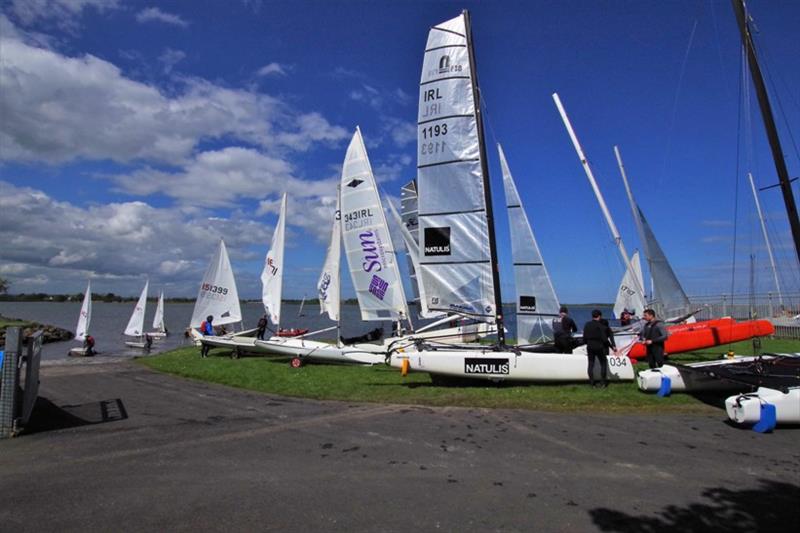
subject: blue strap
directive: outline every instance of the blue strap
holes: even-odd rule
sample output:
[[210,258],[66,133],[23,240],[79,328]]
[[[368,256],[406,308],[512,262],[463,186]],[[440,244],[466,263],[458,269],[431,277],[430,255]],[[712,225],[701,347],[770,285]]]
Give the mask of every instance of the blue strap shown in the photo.
[[4,351],[0,351],[0,370],[2,370],[3,364],[4,355]]
[[760,433],[766,433],[771,432],[776,426],[777,422],[776,407],[774,404],[762,403],[761,406],[760,420],[753,426],[753,430]]
[[662,373],[661,384],[657,394],[658,397],[665,397],[671,395],[671,378],[668,376]]

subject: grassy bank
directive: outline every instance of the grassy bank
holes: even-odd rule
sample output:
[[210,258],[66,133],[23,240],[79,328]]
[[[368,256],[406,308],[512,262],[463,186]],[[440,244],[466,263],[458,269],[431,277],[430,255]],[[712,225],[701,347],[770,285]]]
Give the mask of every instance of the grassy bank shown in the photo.
[[4,330],[8,327],[20,327],[24,328],[33,326],[35,324],[34,322],[17,319],[5,317],[0,314],[0,330]]
[[[411,374],[403,379],[398,370],[381,365],[371,367],[309,364],[299,369],[291,369],[286,358],[249,357],[236,360],[230,359],[226,350],[213,350],[207,359],[200,358],[198,347],[179,349],[152,357],[140,358],[139,362],[149,368],[185,377],[268,393],[299,397],[349,401],[451,406],[536,409],[556,411],[708,413],[716,410],[727,395],[698,397],[680,394],[664,399],[639,392],[635,383],[614,383],[607,389],[592,389],[586,384],[550,385],[498,385],[482,382],[467,386],[449,387],[434,387],[428,374]],[[674,357],[676,361],[685,362],[718,358],[728,347]],[[800,341],[764,340],[764,348],[773,351],[800,351]],[[739,343],[733,347],[740,354],[752,353],[752,343]],[[647,368],[640,363],[639,369]]]

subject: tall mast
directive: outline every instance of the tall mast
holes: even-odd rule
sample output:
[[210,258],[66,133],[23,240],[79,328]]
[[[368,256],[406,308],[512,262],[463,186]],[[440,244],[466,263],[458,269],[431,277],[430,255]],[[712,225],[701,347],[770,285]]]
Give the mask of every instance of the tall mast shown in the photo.
[[503,314],[495,231],[494,224],[492,200],[483,125],[480,97],[469,12],[464,10],[466,36],[470,66],[472,87],[477,126],[486,210],[488,233],[494,290],[498,344],[505,345],[505,339],[503,323]]
[[[629,272],[634,272],[630,260],[618,230],[613,220],[585,155],[578,139],[574,131],[564,108],[557,93],[553,93],[553,98],[584,169],[600,206],[626,268]],[[633,275],[634,282],[637,286],[636,288],[644,299],[644,291],[639,282],[636,275]]]
[[746,50],[751,75],[755,89],[777,172],[792,233],[796,252],[800,262],[800,221],[785,161],[766,88],[758,62],[752,36],[748,25],[746,9],[743,0],[732,0],[733,8],[737,18],[743,44]]
[[772,269],[779,300],[779,304],[783,307],[783,301],[781,288],[774,258],[770,241],[768,235],[756,188],[754,184],[752,173],[747,173],[753,194],[761,226],[762,231],[765,241]]

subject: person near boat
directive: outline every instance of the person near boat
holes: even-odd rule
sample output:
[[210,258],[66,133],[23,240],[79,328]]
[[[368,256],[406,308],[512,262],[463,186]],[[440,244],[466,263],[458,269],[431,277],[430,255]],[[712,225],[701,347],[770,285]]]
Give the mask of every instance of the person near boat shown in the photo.
[[559,311],[559,317],[553,320],[554,341],[557,350],[561,353],[571,353],[574,347],[573,334],[578,331],[577,326],[573,319],[569,316],[567,307],[562,306]]
[[662,321],[658,320],[654,309],[645,309],[643,315],[646,322],[638,339],[646,345],[647,350],[646,355],[649,368],[653,369],[662,367],[664,362],[664,344],[668,337],[668,332]]
[[620,319],[620,326],[625,327],[629,326],[634,322],[633,314],[628,309],[624,309],[621,314]]
[[95,344],[95,339],[90,335],[86,335],[84,340],[85,356],[94,356],[95,354],[94,348]]
[[259,320],[257,324],[257,339],[264,340],[264,337],[268,323],[267,316],[265,313]]
[[[203,336],[214,336],[213,321],[213,315],[208,315],[206,320],[202,322],[200,327],[200,331]],[[201,347],[201,357],[207,357],[208,353],[210,349],[210,345],[203,343]]]
[[597,385],[594,375],[594,371],[595,359],[599,360],[601,371],[601,386],[604,388],[608,386],[608,362],[606,356],[610,354],[610,349],[613,349],[615,354],[618,353],[612,331],[607,321],[602,318],[602,314],[600,310],[596,309],[591,312],[592,319],[584,325],[583,332],[583,338],[586,343],[588,359],[588,374],[591,386],[594,387]]

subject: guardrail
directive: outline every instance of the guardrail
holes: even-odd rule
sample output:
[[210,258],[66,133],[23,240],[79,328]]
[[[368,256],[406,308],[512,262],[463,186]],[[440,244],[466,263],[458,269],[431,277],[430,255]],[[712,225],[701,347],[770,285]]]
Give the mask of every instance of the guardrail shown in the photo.
[[794,319],[800,312],[800,293],[783,294],[780,298],[776,293],[761,293],[752,295],[744,294],[724,294],[697,296],[689,297],[693,307],[701,310],[696,316],[699,320],[715,317],[730,316],[737,320],[745,320],[753,318],[770,320],[775,327],[775,337],[789,339],[800,340],[800,319]]

